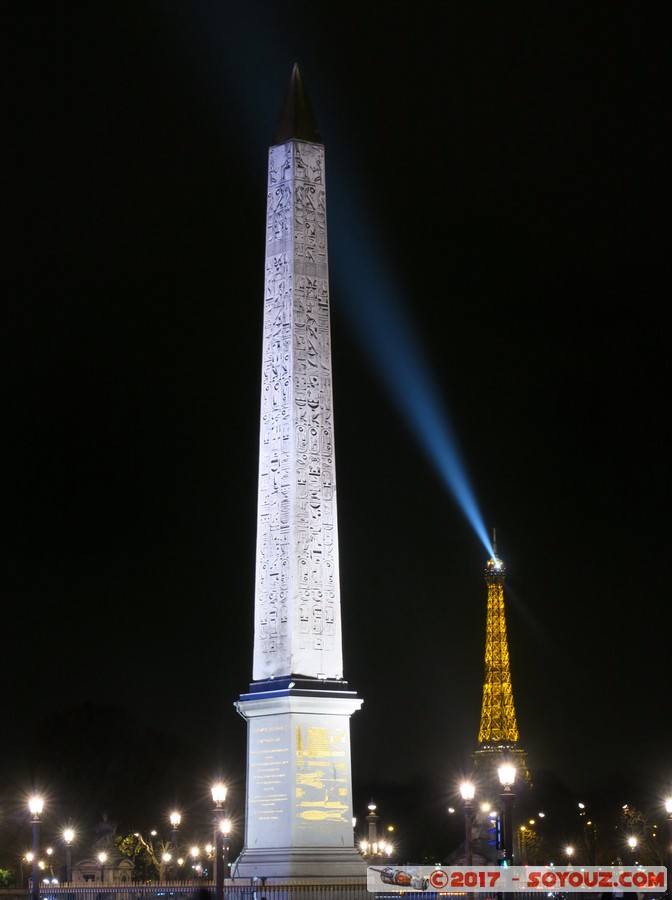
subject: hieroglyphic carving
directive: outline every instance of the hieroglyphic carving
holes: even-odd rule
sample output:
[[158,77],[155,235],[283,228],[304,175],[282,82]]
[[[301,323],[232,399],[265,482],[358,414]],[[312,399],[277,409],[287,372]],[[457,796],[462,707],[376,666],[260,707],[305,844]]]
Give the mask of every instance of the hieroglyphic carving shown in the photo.
[[291,674],[335,678],[342,678],[342,660],[333,430],[324,150],[321,145],[292,141],[270,148],[268,180],[259,477],[254,663],[254,680]]
[[345,823],[351,815],[351,800],[349,786],[347,755],[349,733],[340,726],[329,728],[322,725],[309,724],[303,728],[296,726],[296,783],[295,792],[296,816],[309,828],[309,823],[328,820]]

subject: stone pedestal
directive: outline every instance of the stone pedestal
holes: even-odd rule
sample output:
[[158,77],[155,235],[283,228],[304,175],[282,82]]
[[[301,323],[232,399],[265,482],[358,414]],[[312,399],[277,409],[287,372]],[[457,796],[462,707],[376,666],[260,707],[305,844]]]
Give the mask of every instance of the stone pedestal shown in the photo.
[[349,718],[363,704],[344,682],[283,678],[252,684],[249,693],[241,695],[235,707],[248,724],[247,772],[246,778],[247,806],[244,849],[231,872],[237,878],[282,878],[349,877],[366,876],[366,864],[354,846]]

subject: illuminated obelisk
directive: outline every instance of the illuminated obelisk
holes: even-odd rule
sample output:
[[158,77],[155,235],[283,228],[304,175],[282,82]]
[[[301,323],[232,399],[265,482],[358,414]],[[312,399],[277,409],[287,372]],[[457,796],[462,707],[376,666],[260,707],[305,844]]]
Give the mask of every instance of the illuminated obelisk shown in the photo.
[[364,875],[367,867],[354,846],[349,719],[362,703],[343,679],[332,382],[324,147],[296,64],[274,140],[269,150],[261,400],[253,670],[253,682],[235,705],[247,724],[246,817],[244,847],[232,871],[240,877],[323,877]]

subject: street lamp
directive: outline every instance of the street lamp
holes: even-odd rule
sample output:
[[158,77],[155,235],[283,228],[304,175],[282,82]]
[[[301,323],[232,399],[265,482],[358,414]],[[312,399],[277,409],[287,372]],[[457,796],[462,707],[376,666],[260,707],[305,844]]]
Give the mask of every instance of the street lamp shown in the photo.
[[170,821],[172,828],[172,842],[173,858],[175,861],[172,868],[172,875],[174,881],[176,878],[176,869],[178,853],[178,828],[181,822],[181,813],[175,811],[170,814]]
[[359,849],[362,856],[367,859],[377,860],[391,855],[394,849],[393,845],[388,842],[379,840],[378,833],[378,822],[379,818],[376,812],[377,805],[372,800],[368,805],[369,813],[366,818],[368,826],[368,841],[364,840],[360,842]]
[[198,845],[193,845],[190,849],[189,854],[192,860],[191,869],[197,876],[201,875],[201,868],[198,862],[200,855],[200,849]]
[[631,863],[633,866],[636,862],[636,848],[638,843],[638,839],[634,836],[629,836],[627,842],[631,852]]
[[508,866],[512,865],[513,859],[513,830],[512,811],[514,795],[513,788],[516,772],[515,766],[509,764],[505,764],[499,767],[498,772],[500,782],[503,788],[502,796],[503,806],[503,846],[502,865]]
[[378,839],[377,828],[378,816],[376,813],[377,806],[373,800],[371,800],[367,807],[369,811],[369,813],[366,818],[368,826],[368,839],[369,843],[377,843]]
[[472,866],[473,862],[472,843],[472,803],[475,793],[475,786],[470,782],[463,782],[460,787],[460,792],[462,797],[465,826],[465,865]]
[[98,855],[98,859],[100,863],[101,869],[101,885],[105,880],[105,871],[104,867],[108,857],[108,855],[105,851],[101,851]]
[[667,815],[668,833],[668,844],[666,856],[668,863],[667,879],[668,889],[668,896],[672,891],[672,796],[665,801],[665,807]]
[[378,851],[378,831],[377,826],[379,817],[376,813],[377,806],[372,799],[367,807],[370,813],[366,816],[368,835],[368,839],[361,842],[360,847],[363,856],[376,858]]
[[30,890],[32,900],[39,900],[39,874],[38,867],[39,845],[39,838],[40,816],[43,810],[44,802],[40,796],[35,795],[29,799],[29,810],[31,814],[32,838],[33,842],[32,855],[32,868]]
[[211,790],[212,798],[215,805],[214,810],[214,827],[215,849],[214,869],[215,871],[215,900],[223,900],[224,888],[223,849],[223,833],[222,824],[226,816],[226,809],[225,805],[227,793],[227,788],[221,783],[216,783]]
[[72,843],[76,834],[72,828],[66,828],[63,832],[63,838],[65,842],[66,850],[66,882],[69,883],[72,881]]
[[230,818],[224,818],[221,822],[221,828],[223,839],[223,876],[225,880],[228,873],[229,845],[229,842],[232,824]]

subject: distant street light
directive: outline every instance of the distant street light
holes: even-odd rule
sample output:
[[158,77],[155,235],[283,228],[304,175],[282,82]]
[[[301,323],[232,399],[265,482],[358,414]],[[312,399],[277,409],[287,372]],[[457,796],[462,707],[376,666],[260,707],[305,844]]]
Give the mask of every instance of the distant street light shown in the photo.
[[513,765],[506,764],[499,767],[498,771],[500,782],[503,788],[502,796],[503,806],[503,865],[511,865],[513,860],[513,826],[512,811],[514,795],[513,788],[515,780],[516,770]]
[[29,799],[29,810],[31,814],[32,838],[33,843],[32,856],[32,870],[30,888],[31,900],[39,900],[39,873],[38,868],[40,816],[43,810],[44,802],[40,796],[35,795]]
[[[503,789],[502,797],[503,805],[503,851],[502,866],[509,866],[513,865],[513,817],[512,812],[514,795],[513,790],[513,785],[515,781],[516,770],[514,766],[509,764],[504,764],[498,768],[499,779]],[[503,894],[504,900],[510,900],[512,894],[508,892]]]
[[181,822],[181,814],[175,811],[170,814],[170,821],[172,828],[172,844],[173,858],[172,877],[176,881],[177,873],[176,869],[178,853],[178,829]]
[[195,871],[196,876],[200,876],[202,873],[202,869],[198,861],[200,856],[200,848],[196,845],[190,846],[189,854],[192,861],[191,865],[192,871]]
[[472,866],[473,862],[472,843],[472,804],[475,793],[475,786],[470,782],[463,782],[460,787],[461,796],[462,796],[465,825],[465,866]]
[[108,855],[105,851],[101,851],[98,855],[98,859],[100,863],[101,869],[101,883],[104,883],[105,879],[105,862],[107,861]]
[[214,863],[215,885],[215,900],[223,900],[224,888],[223,843],[223,836],[222,824],[226,817],[226,804],[227,788],[221,783],[216,783],[211,790],[212,798],[215,805],[214,810],[214,831],[215,853]]
[[672,891],[672,798],[668,798],[665,803],[666,813],[667,811],[668,837],[668,844],[666,857],[668,861],[667,881],[668,889],[668,896]]
[[368,827],[368,845],[373,846],[378,844],[378,832],[377,828],[378,824],[378,816],[376,813],[377,806],[372,799],[367,807],[369,812],[366,818]]
[[69,883],[72,881],[72,843],[76,834],[72,828],[66,828],[63,832],[63,838],[65,842],[66,852],[66,882]]
[[226,878],[228,873],[229,847],[230,836],[232,824],[230,818],[224,818],[221,822],[221,828],[223,840],[223,877]]
[[368,828],[368,840],[360,841],[359,850],[362,856],[366,859],[370,859],[374,861],[383,859],[390,856],[394,849],[393,844],[378,839],[378,824],[379,818],[376,812],[377,805],[372,800],[368,805],[369,813],[366,817]]

